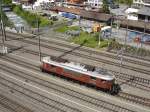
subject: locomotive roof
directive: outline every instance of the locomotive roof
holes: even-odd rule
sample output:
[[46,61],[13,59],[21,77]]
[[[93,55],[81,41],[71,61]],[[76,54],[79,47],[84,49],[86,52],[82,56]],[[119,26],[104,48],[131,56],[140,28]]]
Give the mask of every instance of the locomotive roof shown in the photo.
[[[110,81],[114,79],[114,76],[111,74],[99,68],[87,65],[82,64],[74,62],[70,62],[67,60],[63,59],[59,60],[61,59],[55,60],[58,58],[53,59],[52,57],[43,57],[42,61],[46,63],[47,63],[57,66],[70,70],[80,73],[85,74],[90,76],[99,78],[101,79]],[[91,67],[93,68],[91,70],[90,66]]]

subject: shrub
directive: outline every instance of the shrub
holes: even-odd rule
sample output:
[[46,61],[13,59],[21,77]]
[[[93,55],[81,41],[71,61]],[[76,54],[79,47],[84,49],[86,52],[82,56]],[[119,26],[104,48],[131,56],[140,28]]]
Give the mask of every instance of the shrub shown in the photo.
[[[81,32],[81,34],[77,37],[72,38],[72,40],[71,41],[77,44],[80,44],[81,46],[81,44],[86,46],[89,47],[95,48],[99,46],[98,45],[97,34],[92,35],[90,34],[84,33],[86,32]],[[108,45],[108,40],[101,40],[101,43],[99,47],[101,48],[109,46]]]

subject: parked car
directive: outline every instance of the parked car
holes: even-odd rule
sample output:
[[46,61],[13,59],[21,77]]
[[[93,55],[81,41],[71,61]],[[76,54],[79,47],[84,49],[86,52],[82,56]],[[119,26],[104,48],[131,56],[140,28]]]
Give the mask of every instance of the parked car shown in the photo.
[[46,13],[42,13],[41,16],[46,17],[49,15]]
[[68,35],[75,36],[79,36],[80,35],[80,31],[70,30],[66,31],[67,36]]
[[116,9],[119,8],[119,4],[111,4],[108,6],[112,9]]
[[148,35],[149,36],[144,36],[141,40],[141,42],[146,43],[148,42],[149,44],[150,40],[150,36]]
[[49,19],[55,21],[59,20],[58,19],[58,16],[56,15],[49,15]]

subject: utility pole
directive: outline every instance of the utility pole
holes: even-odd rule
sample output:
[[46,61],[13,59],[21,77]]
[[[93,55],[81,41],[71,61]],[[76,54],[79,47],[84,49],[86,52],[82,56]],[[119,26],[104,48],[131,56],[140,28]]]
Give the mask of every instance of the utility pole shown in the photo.
[[2,8],[2,0],[0,0],[0,15],[1,13],[0,20],[1,18],[0,23],[2,35],[2,52],[3,54],[7,53],[7,47],[5,47],[5,39],[7,39],[3,37],[6,37],[5,30],[3,22]]
[[114,19],[114,16],[112,16],[111,19],[111,27],[110,38],[112,37],[112,27]]
[[124,47],[126,51],[127,41],[128,31],[128,27],[129,21],[127,18],[126,30],[125,38],[124,42],[125,40],[124,45]]
[[101,41],[101,31],[99,31],[99,38],[98,47],[100,47]]
[[[142,40],[145,34],[146,30],[146,19],[145,17],[144,25],[144,29],[141,39]],[[143,46],[143,44],[141,40],[141,49]]]
[[113,31],[112,27],[113,27],[114,15],[111,17],[111,26],[110,38],[109,37],[108,40],[108,47],[109,49],[110,42],[109,41],[111,37],[112,40],[112,29]]
[[6,42],[6,34],[5,27],[3,23],[4,28],[3,26],[4,39]]
[[41,51],[40,40],[39,27],[39,19],[37,15],[36,18],[37,16],[36,20],[37,18],[37,24],[38,32],[37,36],[38,34],[38,40],[39,40],[38,44],[39,48],[39,57],[41,62]]
[[119,74],[121,74],[122,65],[123,61],[123,56],[124,48],[120,48],[122,49],[116,54],[119,56],[116,56],[120,58],[120,65]]
[[2,8],[2,0],[0,0],[0,12],[1,16],[0,19],[1,17],[0,23],[1,27],[2,37],[3,49],[5,45],[4,44],[4,28],[3,21]]
[[79,14],[79,34],[81,31],[81,16]]
[[119,74],[121,75],[121,72],[123,60],[123,49],[121,47],[121,51],[120,62],[120,72],[119,70],[120,73]]

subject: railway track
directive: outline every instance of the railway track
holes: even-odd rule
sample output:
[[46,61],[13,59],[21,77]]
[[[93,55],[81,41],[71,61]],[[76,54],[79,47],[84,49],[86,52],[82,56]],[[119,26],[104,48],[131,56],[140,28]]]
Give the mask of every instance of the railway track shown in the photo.
[[0,105],[8,110],[12,112],[34,112],[32,110],[28,109],[28,108],[21,105],[11,100],[0,94]]
[[[98,55],[111,58],[112,59],[119,60],[117,56],[113,54],[117,54],[116,53],[110,54],[109,52],[109,54],[102,52],[93,51],[82,47],[79,47],[77,50],[88,53],[96,55]],[[41,42],[44,42],[48,44],[52,43],[58,45],[58,46],[62,46],[67,48],[74,49],[74,48],[79,46],[75,45],[77,46],[73,45],[69,44],[71,45],[67,44],[66,44],[62,42],[58,42],[56,38],[56,41],[53,40],[53,41],[49,39],[50,40],[46,40],[42,39],[44,40],[41,39]],[[133,60],[128,58],[128,59],[124,57],[124,61],[127,62],[128,62],[141,65],[144,66],[145,66],[145,63],[143,63],[142,63],[138,61]],[[32,38],[32,40],[38,40],[38,38]],[[146,59],[141,59],[145,61],[150,61],[150,60]],[[147,66],[149,66],[150,68],[150,64],[147,64],[146,62]],[[60,39],[59,37],[58,39]],[[124,53],[123,55],[125,55]]]
[[[150,99],[148,99],[141,97],[129,94],[128,93],[120,92],[117,96],[121,98],[123,98],[127,100],[127,101],[134,102],[139,103],[140,101],[140,103],[149,107],[150,107]],[[137,101],[138,101],[139,102],[137,102]]]
[[120,73],[115,71],[109,70],[111,72],[115,75],[116,79],[120,85],[126,84],[130,86],[138,88],[142,90],[147,91],[149,92],[150,90],[150,80],[148,79],[143,78],[134,76],[132,75],[121,73],[120,75]]
[[[63,87],[63,88],[59,86],[55,85],[51,83],[48,84],[52,84],[51,87],[47,86],[45,87],[47,87],[49,91],[53,91],[54,92],[55,90],[57,94],[63,96],[63,94],[65,94],[70,97],[75,98],[77,100],[87,103],[91,105],[95,105],[96,106],[100,109],[103,108],[109,111],[110,112],[118,112],[118,110],[122,110],[122,112],[134,112],[134,111],[127,109],[123,107],[121,107],[117,105],[104,101],[92,98],[91,97],[84,94],[79,93],[72,90],[67,89]],[[28,79],[29,84],[30,83],[33,83],[33,81],[30,81],[33,79]],[[7,80],[5,79],[4,78],[0,76],[1,80]],[[16,84],[14,86],[14,82],[11,82],[13,86],[13,88]],[[10,81],[7,81],[7,82],[9,86]],[[8,68],[7,67],[7,71],[8,73],[8,69],[10,70],[10,68]],[[47,84],[49,83],[44,81],[44,85],[46,82]],[[42,82],[41,81],[40,79],[40,83],[41,82],[40,85],[41,85]],[[26,79],[24,78],[24,80],[28,80]],[[1,84],[3,81],[0,82]],[[24,73],[23,75],[25,75]],[[17,86],[19,86],[18,84]],[[23,89],[25,89],[24,87]],[[18,88],[17,90],[19,90]],[[37,96],[36,94],[35,96]],[[31,92],[30,93],[31,95]]]
[[[74,49],[74,48],[79,46],[75,45],[71,45],[70,43],[70,45],[62,42],[66,41],[67,41],[67,40],[63,38],[57,37],[57,38],[53,38],[52,37],[53,41],[49,39],[50,40],[41,39],[41,42],[48,43],[46,44],[54,43],[59,46],[62,46],[67,48]],[[115,53],[110,54],[109,52],[109,54],[102,52],[93,51],[82,47],[80,47],[77,49],[84,52],[88,52],[89,53],[90,51],[91,54],[100,55],[106,57],[107,57],[118,60],[118,58],[115,54],[114,56]],[[136,64],[139,64],[145,66],[145,63],[138,62],[136,59],[136,61],[128,58],[129,59],[125,58],[124,57],[124,61]],[[146,59],[139,57],[137,58],[145,61],[150,61],[150,59]],[[12,35],[7,34],[12,37],[13,34],[16,38],[16,35],[19,35],[15,33],[9,33]],[[21,37],[28,38],[29,40],[28,36],[23,35],[19,34]],[[32,40],[38,40],[38,38],[32,38]],[[136,58],[138,57],[129,56],[129,57]],[[58,40],[63,40],[61,42],[59,41],[58,43]],[[150,67],[150,63],[148,66]],[[55,39],[56,41],[53,40]],[[33,37],[35,37],[34,35]],[[123,55],[125,55],[124,53]]]
[[30,101],[32,100],[32,102],[37,102],[37,104],[41,105],[41,103],[45,105],[50,111],[55,112],[67,112],[65,111],[74,112],[82,112],[79,109],[73,108],[57,101],[55,101],[55,100],[40,94],[32,90],[30,89],[32,88],[27,89],[29,88],[26,88],[20,84],[17,84],[13,81],[9,81],[12,79],[2,77],[1,75],[0,78],[0,86],[7,89],[11,90],[12,93],[18,93],[21,95],[18,95],[26,98],[31,100]]
[[[68,54],[68,53],[72,55],[81,57],[95,61],[101,62],[107,64],[116,66],[120,67],[120,64],[119,63],[104,59],[96,57],[98,58],[95,58],[95,57],[85,54],[83,54],[79,52],[74,52],[73,50],[73,52],[68,50],[64,50],[66,49],[55,47],[57,46],[48,45],[41,43],[41,47],[47,48],[48,49],[52,49],[57,51],[62,52],[66,54]],[[130,66],[123,64],[122,67],[123,68],[131,70],[142,73],[150,75],[150,71],[146,69],[144,69],[137,67],[139,68],[132,66]],[[29,44],[36,45],[37,45],[37,42],[35,42],[31,40],[27,40],[21,39],[22,40],[18,40]],[[145,64],[148,66],[150,66],[149,64]],[[12,36],[11,38],[13,38]],[[143,63],[142,65],[144,65]],[[139,64],[140,66],[140,63]]]
[[[111,72],[115,75],[116,79],[118,80],[121,85],[124,84],[130,85],[130,86],[138,88],[145,91],[150,91],[150,80],[144,78],[138,77],[135,76],[122,73],[120,75],[120,73],[115,71],[109,70]],[[10,58],[5,57],[5,61],[6,59],[13,62],[17,64],[17,61],[19,61],[23,64],[21,65],[23,65],[28,68],[28,67],[32,67],[32,69],[39,70],[39,66],[35,66],[30,64],[30,65],[28,64],[26,65],[27,62],[19,60],[13,59],[12,57]],[[35,51],[25,49],[25,52],[28,53],[35,55],[39,55],[39,53]],[[8,46],[12,48],[15,46]],[[45,55],[46,57],[46,54],[42,54],[43,56]],[[3,58],[4,60],[4,57],[0,57]]]
[[[48,88],[48,90],[55,91],[60,95],[63,94],[69,95],[67,96],[75,98],[79,99],[79,97],[82,101],[89,102],[91,104],[100,106],[100,104],[97,104],[93,103],[96,102],[101,102],[99,101],[98,101],[94,98],[90,98],[92,97],[84,95],[73,90],[67,88],[60,85],[45,81],[38,77],[33,76],[26,73],[24,73],[20,70],[12,68],[4,64],[0,64],[2,65],[2,68],[1,69],[10,73],[15,75],[15,74],[20,77],[22,78],[20,79],[26,80],[24,81],[35,83],[36,85],[39,84],[37,85],[42,85],[44,87]],[[116,96],[118,97],[134,103],[140,104],[146,106],[150,107],[150,99],[145,98],[129,94],[121,92]],[[27,64],[26,62],[26,66],[25,66],[25,62],[20,62],[22,61],[16,60],[14,59],[10,60],[7,58],[6,60],[10,62],[12,62],[20,66],[26,67],[30,64]],[[94,102],[92,102],[90,101],[93,101],[92,99],[94,99],[94,101]],[[30,68],[31,70],[30,66],[27,68]],[[84,99],[89,99],[87,100]],[[17,74],[16,72],[17,70]],[[87,97],[91,97],[89,98]]]

